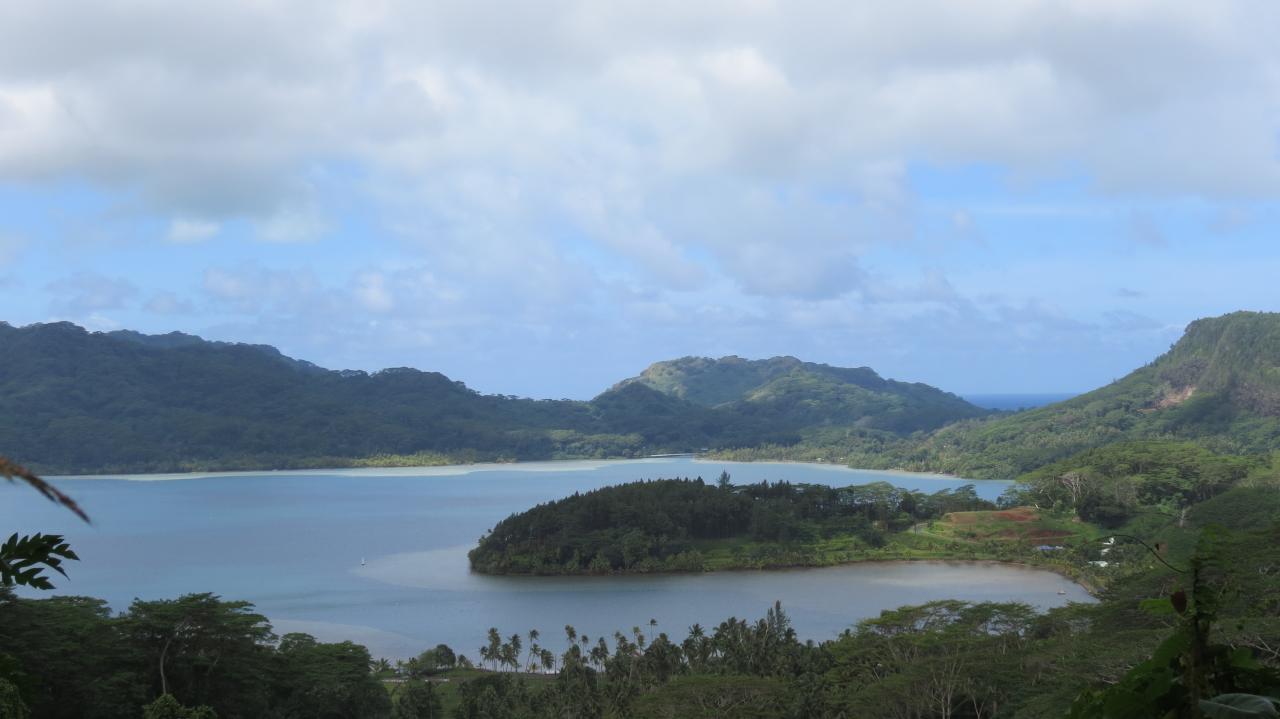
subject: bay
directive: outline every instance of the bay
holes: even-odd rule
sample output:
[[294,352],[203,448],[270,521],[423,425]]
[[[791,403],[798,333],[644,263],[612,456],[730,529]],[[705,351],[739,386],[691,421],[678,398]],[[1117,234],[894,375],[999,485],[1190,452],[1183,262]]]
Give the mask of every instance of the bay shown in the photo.
[[328,642],[349,639],[367,645],[376,657],[405,658],[441,641],[474,658],[491,625],[506,635],[538,629],[552,648],[566,623],[594,638],[637,627],[682,638],[691,624],[714,625],[731,616],[755,620],[780,599],[803,639],[823,640],[884,609],[936,599],[1020,600],[1042,608],[1090,598],[1078,585],[1047,571],[991,563],[893,562],[783,571],[616,577],[489,577],[469,572],[465,554],[483,532],[509,514],[579,491],[640,479],[701,476],[710,481],[726,470],[736,483],[783,480],[840,486],[880,481],[927,492],[973,483],[982,496],[995,499],[1010,483],[907,473],[852,470],[832,465],[718,462],[683,457],[640,460],[556,462],[417,468],[59,478],[55,482],[84,506],[94,520],[88,527],[34,493],[17,487],[0,490],[0,531],[65,533],[83,560],[69,565],[70,580],[58,578],[56,594],[97,595],[122,610],[135,598],[164,599],[190,592],[213,592],[225,598],[251,600],[279,632],[306,631]]

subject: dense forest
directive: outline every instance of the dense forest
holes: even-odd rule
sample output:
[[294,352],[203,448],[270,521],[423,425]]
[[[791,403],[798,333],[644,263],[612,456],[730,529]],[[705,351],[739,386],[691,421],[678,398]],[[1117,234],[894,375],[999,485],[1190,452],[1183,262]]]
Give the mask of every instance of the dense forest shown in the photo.
[[882,380],[868,369],[850,370],[778,360],[782,369],[760,395],[717,406],[699,404],[638,382],[622,383],[590,401],[536,400],[478,393],[440,374],[398,367],[378,372],[331,371],[285,357],[271,347],[211,342],[180,334],[149,336],[131,332],[92,333],[67,322],[16,328],[0,322],[0,436],[16,458],[44,473],[241,469],[616,457],[799,442],[816,427],[857,423],[891,435],[934,429],[950,421],[987,414],[957,397],[926,386]]
[[[837,542],[847,550],[884,548],[888,534],[952,512],[994,509],[994,505],[978,497],[972,485],[930,494],[908,491],[883,483],[838,488],[785,482],[733,485],[729,476],[723,473],[715,485],[705,483],[701,478],[645,481],[606,487],[544,504],[499,522],[470,554],[472,569],[488,573],[569,574],[704,570],[758,565],[754,550],[784,548],[770,565],[827,564],[825,550]],[[731,560],[716,562],[727,551]]]

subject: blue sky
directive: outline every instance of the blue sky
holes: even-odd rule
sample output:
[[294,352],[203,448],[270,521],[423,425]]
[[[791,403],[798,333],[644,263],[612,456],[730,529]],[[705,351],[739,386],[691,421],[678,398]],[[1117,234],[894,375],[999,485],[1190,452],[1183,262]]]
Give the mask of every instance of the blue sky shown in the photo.
[[403,365],[441,371],[482,391],[542,397],[588,397],[657,360],[686,355],[796,356],[968,392],[1080,391],[1111,381],[1164,351],[1192,319],[1243,309],[1275,311],[1280,184],[1280,53],[1270,35],[1280,9],[1259,3],[1069,2],[621,2],[385,2],[376,3],[227,2],[189,9],[166,3],[7,3],[0,11],[0,280],[7,291],[0,318],[14,325],[66,319],[94,329],[182,330],[214,339],[267,343],[325,366],[370,369]]

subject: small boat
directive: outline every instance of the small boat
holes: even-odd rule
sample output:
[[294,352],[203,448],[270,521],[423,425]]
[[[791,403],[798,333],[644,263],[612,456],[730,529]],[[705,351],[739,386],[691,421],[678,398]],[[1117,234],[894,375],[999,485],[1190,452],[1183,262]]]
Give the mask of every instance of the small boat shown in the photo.
[[362,566],[366,566],[366,562],[365,558],[362,557],[360,564]]
[[1057,592],[1058,595],[1065,595],[1066,593],[1064,589],[1059,589]]

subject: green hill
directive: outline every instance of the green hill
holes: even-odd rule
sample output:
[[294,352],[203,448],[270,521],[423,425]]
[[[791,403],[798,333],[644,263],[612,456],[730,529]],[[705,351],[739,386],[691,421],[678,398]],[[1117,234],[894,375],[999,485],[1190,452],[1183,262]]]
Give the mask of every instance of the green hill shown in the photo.
[[581,434],[595,423],[590,406],[578,402],[521,400],[481,395],[440,374],[400,368],[373,373],[329,371],[285,357],[270,347],[208,342],[194,338],[143,338],[130,334],[93,334],[67,322],[16,328],[0,324],[0,450],[45,471],[68,472],[305,466],[338,458],[363,458],[381,454],[454,453],[465,450],[496,458],[552,451],[546,430],[557,428]]
[[616,388],[639,384],[702,406],[734,410],[746,414],[769,417],[774,424],[798,431],[815,427],[848,426],[901,434],[935,429],[953,421],[991,414],[952,394],[927,385],[885,379],[869,368],[843,368],[801,361],[793,357],[777,357],[765,360],[747,360],[734,356],[717,359],[690,357],[655,363],[637,377],[622,381]]
[[949,472],[974,477],[1013,477],[1087,449],[1121,441],[1148,439],[1192,440],[1217,451],[1242,454],[1266,453],[1280,449],[1280,313],[1238,312],[1191,323],[1181,339],[1155,361],[1104,387],[1066,401],[992,420],[958,423],[942,429],[925,438],[900,443],[857,457],[858,464]]
[[[812,428],[843,422],[908,430],[943,420],[971,416],[976,409],[934,388],[882,381],[869,370],[841,370],[814,364],[824,373],[791,371],[752,388],[748,399],[712,406],[636,383],[622,383],[588,402],[522,399],[478,393],[441,374],[399,367],[376,372],[334,371],[285,356],[271,346],[211,342],[181,333],[153,336],[130,332],[93,333],[66,322],[17,328],[0,322],[0,451],[47,473],[238,469],[588,457],[618,457],[800,442]],[[862,377],[862,385],[834,380],[843,371]],[[875,392],[862,386],[895,388]]]

